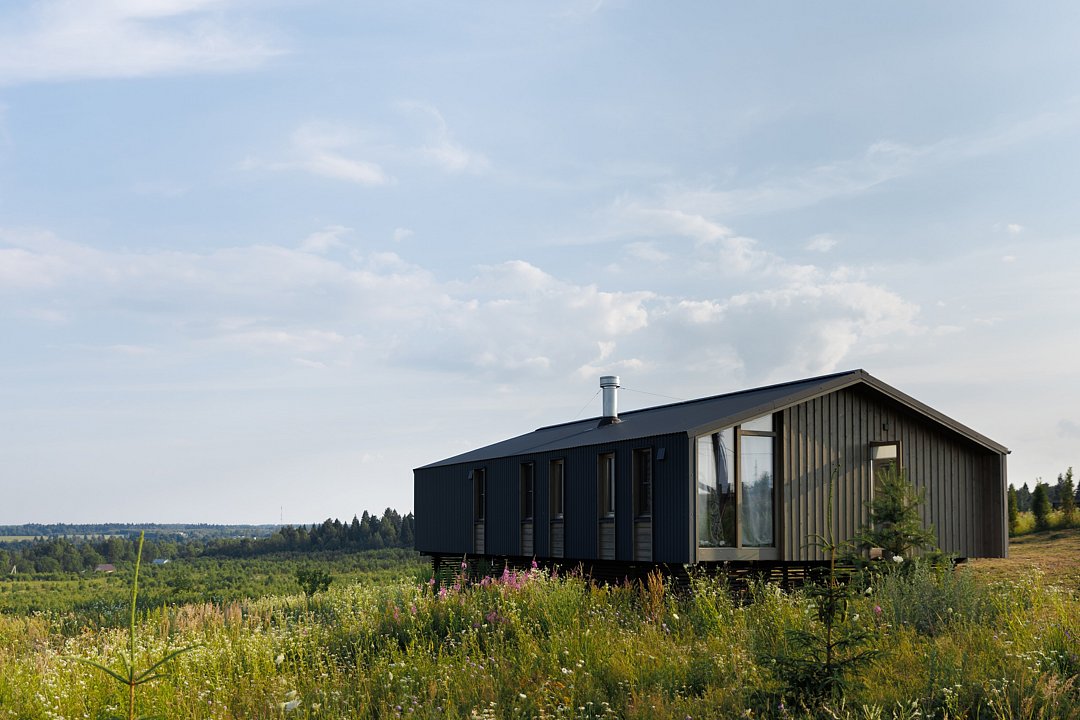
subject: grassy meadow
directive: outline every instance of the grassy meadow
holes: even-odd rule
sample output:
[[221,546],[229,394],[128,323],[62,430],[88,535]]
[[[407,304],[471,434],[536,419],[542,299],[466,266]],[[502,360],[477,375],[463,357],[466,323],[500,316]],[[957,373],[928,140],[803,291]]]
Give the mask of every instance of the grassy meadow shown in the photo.
[[[772,586],[757,586],[743,597],[733,597],[720,578],[693,578],[690,589],[676,591],[658,579],[638,586],[596,587],[577,576],[555,577],[540,571],[506,573],[474,583],[435,584],[418,580],[412,568],[395,580],[385,574],[337,580],[325,594],[280,594],[217,601],[154,604],[138,613],[134,647],[137,668],[147,667],[171,649],[196,646],[167,664],[167,676],[136,688],[136,714],[166,718],[707,718],[1080,718],[1080,605],[1078,597],[1080,530],[1030,535],[1015,543],[1009,560],[978,561],[949,572],[911,565],[877,576],[848,603],[835,633],[860,633],[873,657],[848,674],[843,697],[807,699],[784,673],[785,659],[802,652],[795,641],[798,631],[821,633],[819,614],[806,592],[785,593]],[[122,657],[132,649],[126,627],[88,623],[76,610],[57,609],[0,614],[0,719],[127,717],[128,689],[76,658],[90,659],[123,672]]]

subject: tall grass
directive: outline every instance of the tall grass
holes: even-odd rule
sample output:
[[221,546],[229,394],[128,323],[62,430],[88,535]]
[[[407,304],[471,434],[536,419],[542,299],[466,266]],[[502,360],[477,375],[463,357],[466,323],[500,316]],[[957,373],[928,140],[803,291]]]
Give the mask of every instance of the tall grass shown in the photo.
[[[930,572],[879,585],[850,602],[850,618],[878,636],[885,653],[861,671],[863,680],[841,698],[806,708],[785,706],[786,688],[771,662],[791,630],[808,626],[815,612],[807,596],[760,585],[743,604],[734,603],[722,579],[694,576],[687,591],[675,591],[658,578],[643,586],[594,587],[581,578],[509,571],[479,583],[438,586],[410,581],[334,587],[307,600],[300,595],[155,608],[137,618],[137,655],[158,658],[171,647],[199,645],[172,662],[169,682],[142,687],[140,701],[167,718],[559,718],[898,717],[1025,718],[1080,716],[1078,669],[1080,610],[1073,596],[1033,576],[992,586],[969,584],[967,576]],[[126,703],[123,688],[106,683],[91,668],[67,658],[76,655],[105,662],[131,640],[124,628],[66,633],[63,614],[43,613],[22,617],[0,616],[0,718],[97,718],[119,713]],[[913,614],[910,605],[930,598],[932,610]]]

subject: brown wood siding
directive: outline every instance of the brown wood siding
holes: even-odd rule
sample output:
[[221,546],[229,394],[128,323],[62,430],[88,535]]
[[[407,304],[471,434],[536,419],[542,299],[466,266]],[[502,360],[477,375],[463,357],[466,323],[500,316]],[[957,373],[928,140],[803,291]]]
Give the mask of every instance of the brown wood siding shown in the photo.
[[652,524],[651,519],[636,519],[634,523],[634,561],[652,561],[652,548],[653,544],[652,533]]
[[473,546],[472,551],[477,554],[484,554],[486,551],[486,529],[484,521],[475,521],[474,523]]
[[871,499],[870,442],[899,442],[900,461],[913,485],[924,490],[927,499],[921,511],[925,522],[934,526],[941,549],[961,557],[1000,557],[1006,553],[1003,533],[999,531],[1002,499],[1001,456],[966,439],[865,388],[853,386],[789,407],[782,413],[781,473],[778,491],[781,497],[782,560],[820,560],[825,558],[814,537],[828,535],[827,506],[832,468],[839,468],[833,501],[834,525],[840,539],[848,539],[867,521],[866,504]]
[[561,520],[553,520],[550,525],[550,536],[549,555],[553,558],[564,558],[564,532],[563,521]]
[[606,560],[614,560],[616,553],[615,547],[616,541],[616,524],[613,518],[600,518],[598,526],[598,558]]
[[529,557],[534,555],[533,528],[533,521],[523,521],[521,527],[521,555]]

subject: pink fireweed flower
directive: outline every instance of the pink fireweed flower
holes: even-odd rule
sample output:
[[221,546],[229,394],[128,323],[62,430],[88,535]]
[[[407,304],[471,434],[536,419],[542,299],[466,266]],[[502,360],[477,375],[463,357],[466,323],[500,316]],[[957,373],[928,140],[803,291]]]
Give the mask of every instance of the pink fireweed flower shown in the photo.
[[881,616],[883,611],[880,605],[875,605],[873,609],[873,611],[876,617],[880,617]]

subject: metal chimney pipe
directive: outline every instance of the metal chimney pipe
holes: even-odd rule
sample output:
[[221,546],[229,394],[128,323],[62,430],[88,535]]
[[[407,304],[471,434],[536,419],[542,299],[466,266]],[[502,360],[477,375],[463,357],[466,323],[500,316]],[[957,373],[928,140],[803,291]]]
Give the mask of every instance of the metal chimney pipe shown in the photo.
[[611,375],[600,377],[600,385],[603,393],[602,398],[603,417],[602,424],[609,424],[615,422],[619,422],[618,415],[618,392],[620,377]]

